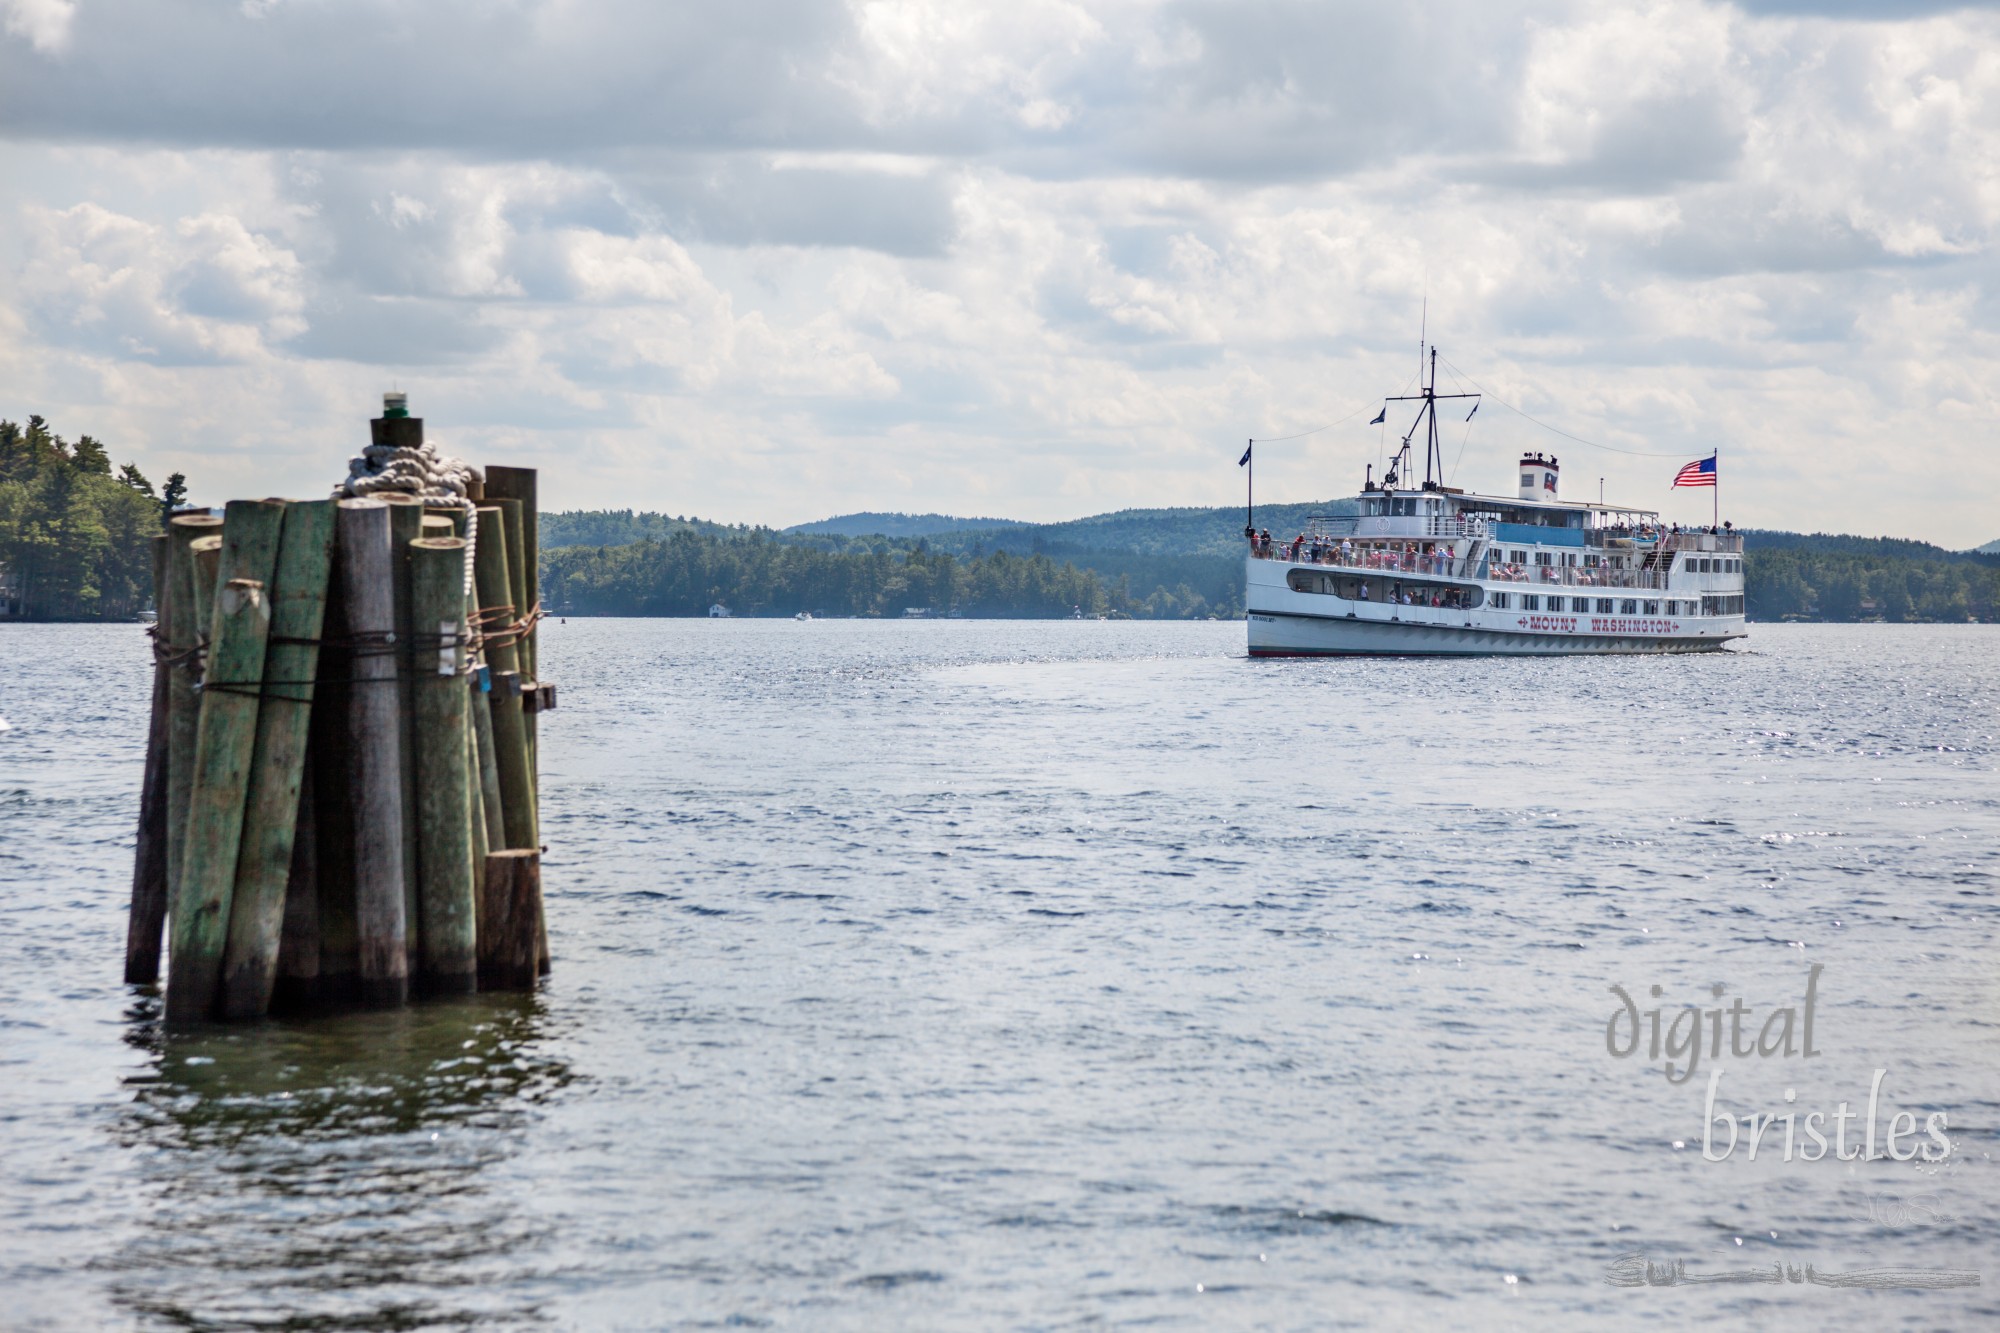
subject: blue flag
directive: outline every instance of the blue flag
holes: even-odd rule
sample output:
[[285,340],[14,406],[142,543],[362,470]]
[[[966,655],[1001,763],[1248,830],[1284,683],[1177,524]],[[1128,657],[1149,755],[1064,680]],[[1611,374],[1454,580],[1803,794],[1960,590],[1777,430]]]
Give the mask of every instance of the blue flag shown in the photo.
[[1381,424],[1385,421],[1386,415],[1386,404],[1383,409],[1367,424]]
[[1254,446],[1254,440],[1246,449],[1239,461],[1239,468],[1250,463]]

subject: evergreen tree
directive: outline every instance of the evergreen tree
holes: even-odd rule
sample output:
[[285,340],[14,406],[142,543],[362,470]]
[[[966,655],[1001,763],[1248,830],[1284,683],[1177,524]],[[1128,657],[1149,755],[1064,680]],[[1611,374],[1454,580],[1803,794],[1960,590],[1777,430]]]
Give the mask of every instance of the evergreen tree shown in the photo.
[[76,442],[72,455],[72,461],[77,470],[90,473],[108,475],[113,471],[111,461],[102,444],[89,435],[82,435]]
[[161,523],[163,527],[169,522],[176,511],[185,503],[187,492],[184,473],[174,472],[168,476],[161,498]]
[[151,484],[130,463],[114,474],[108,451],[94,437],[81,436],[74,447],[67,446],[39,415],[29,417],[26,427],[0,420],[0,561],[14,590],[17,613],[31,619],[113,619],[131,617],[151,601],[151,537],[157,530]]

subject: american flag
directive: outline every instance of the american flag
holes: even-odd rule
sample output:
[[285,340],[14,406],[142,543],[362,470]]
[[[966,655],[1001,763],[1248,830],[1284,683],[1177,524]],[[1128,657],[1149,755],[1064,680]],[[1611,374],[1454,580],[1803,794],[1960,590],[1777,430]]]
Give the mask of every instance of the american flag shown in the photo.
[[1712,487],[1716,485],[1717,458],[1713,456],[1706,459],[1691,462],[1680,469],[1672,483],[1673,487]]

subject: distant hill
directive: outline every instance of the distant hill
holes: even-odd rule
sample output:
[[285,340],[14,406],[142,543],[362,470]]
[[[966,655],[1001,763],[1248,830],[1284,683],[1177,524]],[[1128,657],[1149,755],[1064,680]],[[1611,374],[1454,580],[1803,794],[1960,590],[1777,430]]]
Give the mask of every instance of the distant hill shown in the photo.
[[[1007,523],[989,520],[985,526],[941,529],[903,535],[878,531],[847,534],[788,529],[784,536],[836,553],[919,539],[930,549],[969,559],[1000,553],[1028,557],[1041,556],[1094,573],[1102,580],[1115,603],[1146,601],[1159,589],[1176,606],[1199,605],[1232,615],[1241,614],[1244,509],[1234,507],[1130,509],[1054,523]],[[1288,505],[1260,505],[1256,511],[1257,526],[1288,535],[1301,531],[1309,514],[1351,514],[1358,508],[1351,499]]]
[[[955,552],[1004,550],[1016,554],[1046,553],[1052,555],[1113,551],[1144,555],[1241,557],[1244,509],[1234,507],[1130,509],[1052,523],[1034,523],[991,519],[965,520],[936,515],[855,514],[785,529],[785,535],[801,537],[892,538],[923,537],[930,546]],[[1275,533],[1299,531],[1310,513],[1351,514],[1357,510],[1353,500],[1258,506],[1256,524]]]
[[1744,529],[1745,551],[1780,548],[1820,554],[1864,557],[1879,560],[1921,560],[1942,561],[1977,560],[1988,553],[2000,549],[2000,541],[1971,551],[1955,551],[1917,540],[1882,537],[1872,538],[1843,534],[1814,533],[1806,534],[1775,530]]
[[[1232,506],[1217,508],[1128,509],[1065,522],[1037,525],[1031,530],[1047,549],[1114,550],[1149,555],[1210,555],[1241,559],[1245,510]],[[1353,514],[1358,508],[1351,499],[1286,505],[1261,505],[1255,511],[1256,526],[1289,535],[1302,529],[1310,514]]]
[[789,534],[853,536],[923,537],[938,533],[1009,528],[1023,525],[1013,520],[955,517],[937,514],[908,514],[897,512],[861,512],[795,525],[781,530]]
[[1970,553],[1979,554],[2000,555],[2000,538],[1975,548]]
[[538,545],[545,550],[576,546],[616,547],[642,541],[664,541],[676,532],[689,531],[708,535],[747,534],[751,529],[714,523],[704,520],[628,510],[542,512],[538,517]]

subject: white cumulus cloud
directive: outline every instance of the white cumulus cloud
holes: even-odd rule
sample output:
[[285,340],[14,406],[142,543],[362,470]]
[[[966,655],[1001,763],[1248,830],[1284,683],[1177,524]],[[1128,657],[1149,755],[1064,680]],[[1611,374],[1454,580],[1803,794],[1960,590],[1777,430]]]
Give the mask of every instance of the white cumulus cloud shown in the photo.
[[1456,376],[1607,451],[1560,439],[1499,404],[1455,428],[1447,459],[1457,482],[1503,486],[1512,449],[1554,446],[1580,474],[1640,503],[1707,505],[1665,488],[1673,460],[1723,448],[1738,523],[1927,535],[1965,546],[2000,534],[1974,504],[1944,506],[1920,471],[1882,473],[1880,452],[1920,442],[1969,496],[2000,488],[2000,460],[1987,445],[2000,352],[1993,246],[2000,221],[2000,24],[1991,7],[1857,0],[1442,1],[1411,7],[1352,0],[753,0],[721,7],[592,0],[212,4],[204,0],[7,0],[0,50],[0,324],[21,414],[32,411],[198,475],[209,458],[235,494],[319,490],[387,380],[409,388],[434,431],[471,454],[546,462],[553,504],[658,506],[733,520],[791,522],[845,509],[968,510],[1049,518],[1116,506],[1233,500],[1242,438],[1295,434],[1368,408],[1348,424],[1259,452],[1259,491],[1306,500],[1346,492],[1390,441],[1359,424],[1412,377],[1421,312]]
[[6,33],[27,39],[36,52],[46,55],[60,53],[68,44],[71,23],[76,9],[75,0],[6,0],[4,25]]

